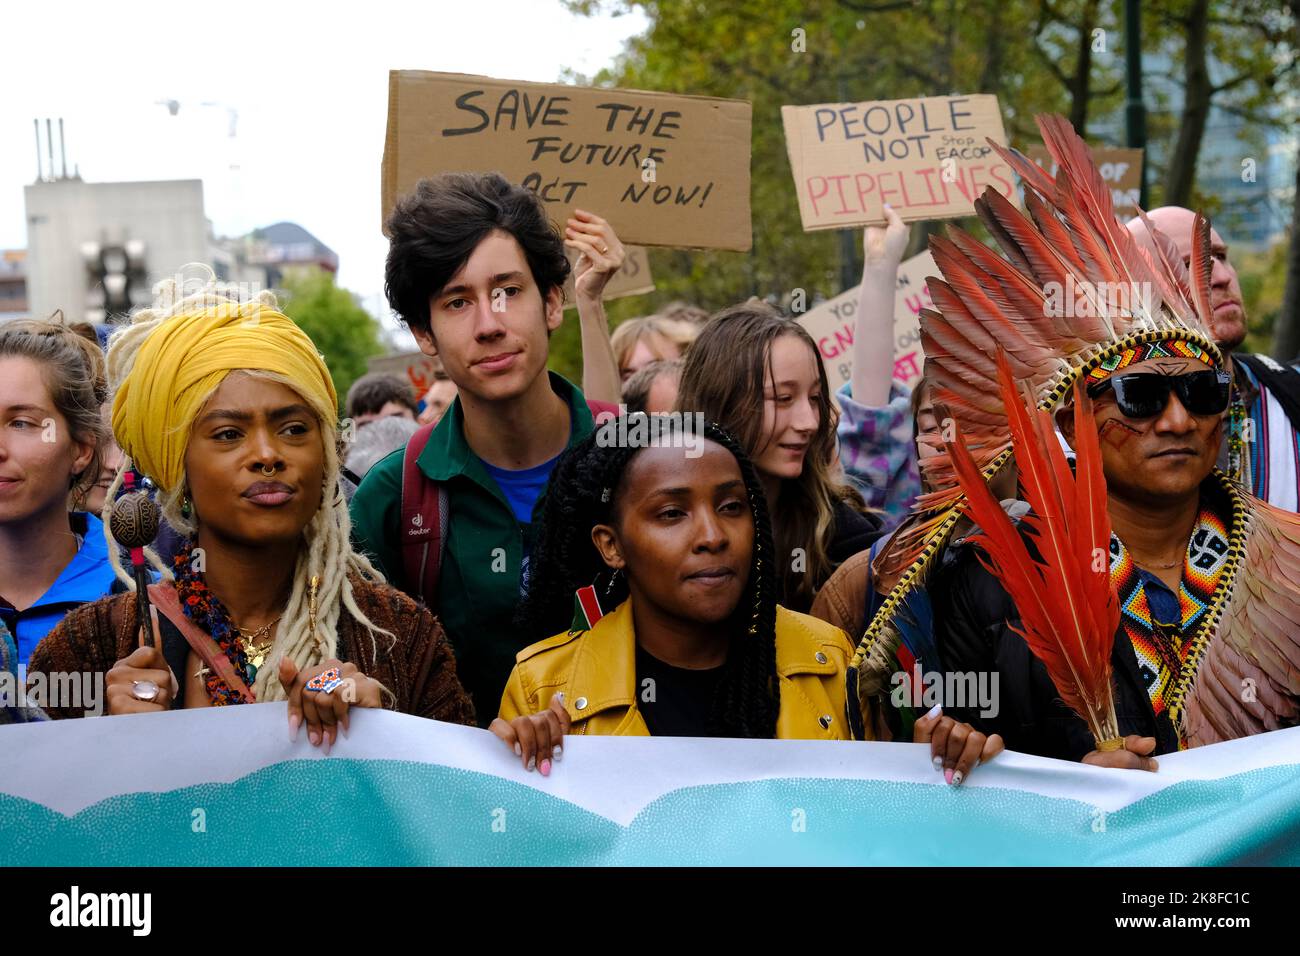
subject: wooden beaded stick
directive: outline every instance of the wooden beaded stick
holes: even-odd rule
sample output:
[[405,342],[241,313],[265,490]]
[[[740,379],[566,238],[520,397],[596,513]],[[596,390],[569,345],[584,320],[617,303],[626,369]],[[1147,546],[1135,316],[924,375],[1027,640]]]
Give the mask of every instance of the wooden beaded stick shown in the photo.
[[133,575],[136,586],[135,592],[137,617],[143,632],[144,646],[155,647],[150,620],[150,605],[147,589],[151,582],[143,548],[156,538],[160,523],[160,513],[157,505],[144,490],[136,490],[137,474],[132,468],[124,473],[123,484],[129,490],[113,506],[110,525],[113,538],[120,544],[129,549]]

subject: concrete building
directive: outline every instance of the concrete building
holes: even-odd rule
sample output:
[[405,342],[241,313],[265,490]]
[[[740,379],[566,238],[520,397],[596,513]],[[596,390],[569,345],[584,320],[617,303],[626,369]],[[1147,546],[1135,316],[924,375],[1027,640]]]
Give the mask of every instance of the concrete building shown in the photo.
[[[19,249],[17,265],[0,264],[0,317],[11,304],[18,304],[33,315],[47,315],[60,308],[68,321],[110,322],[153,302],[152,287],[189,262],[211,265],[219,282],[238,285],[243,295],[280,285],[288,268],[313,267],[337,274],[338,256],[301,226],[283,221],[236,238],[215,238],[205,212],[201,180],[109,183],[88,183],[75,176],[39,181],[25,188],[29,243],[24,263]],[[23,278],[22,298],[5,283],[10,272]]]
[[61,309],[68,321],[100,321],[151,303],[152,285],[186,262],[210,262],[209,228],[204,213],[202,181],[196,180],[108,183],[88,183],[75,176],[37,182],[24,188],[28,230],[27,271],[28,303],[32,314],[40,316]]

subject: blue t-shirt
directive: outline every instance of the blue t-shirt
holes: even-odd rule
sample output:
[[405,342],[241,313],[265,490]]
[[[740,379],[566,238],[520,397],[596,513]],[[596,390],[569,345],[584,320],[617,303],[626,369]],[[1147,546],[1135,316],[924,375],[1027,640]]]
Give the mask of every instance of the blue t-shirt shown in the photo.
[[531,468],[516,470],[503,469],[482,461],[483,466],[502,491],[516,518],[522,524],[531,524],[534,506],[548,482],[551,474],[560,456]]
[[[535,504],[547,485],[550,476],[560,456],[532,468],[517,470],[502,469],[481,460],[484,468],[501,489],[517,520],[526,527],[531,524]],[[526,533],[524,550],[520,570],[519,593],[521,599],[527,594],[530,576],[531,536]]]

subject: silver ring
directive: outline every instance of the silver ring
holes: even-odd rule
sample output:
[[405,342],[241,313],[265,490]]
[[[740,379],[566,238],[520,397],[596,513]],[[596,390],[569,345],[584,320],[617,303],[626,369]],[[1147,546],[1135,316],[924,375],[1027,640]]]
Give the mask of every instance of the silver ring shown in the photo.
[[132,695],[135,699],[148,702],[156,699],[160,692],[160,688],[155,682],[147,680],[141,681],[133,681],[132,688]]

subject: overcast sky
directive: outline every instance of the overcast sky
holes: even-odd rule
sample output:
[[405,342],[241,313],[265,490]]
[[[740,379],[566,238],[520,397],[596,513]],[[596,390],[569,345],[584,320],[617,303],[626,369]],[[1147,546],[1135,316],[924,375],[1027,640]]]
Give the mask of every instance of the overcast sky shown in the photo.
[[[219,235],[234,235],[284,219],[299,223],[339,254],[341,284],[365,297],[367,308],[388,318],[382,292],[385,243],[379,228],[380,178],[389,69],[422,69],[554,82],[565,67],[590,76],[620,53],[625,39],[646,29],[643,16],[585,18],[569,14],[557,0],[362,0],[175,2],[76,2],[4,4],[5,44],[0,69],[0,249],[27,246],[22,188],[38,176],[32,118],[64,117],[69,169],[75,161],[87,182],[202,178],[207,215]],[[156,101],[178,100],[177,116]],[[229,136],[232,109],[238,113],[234,139]]]

